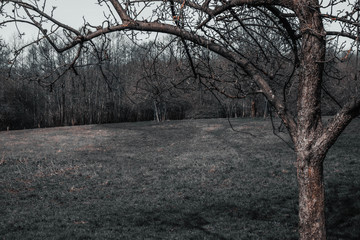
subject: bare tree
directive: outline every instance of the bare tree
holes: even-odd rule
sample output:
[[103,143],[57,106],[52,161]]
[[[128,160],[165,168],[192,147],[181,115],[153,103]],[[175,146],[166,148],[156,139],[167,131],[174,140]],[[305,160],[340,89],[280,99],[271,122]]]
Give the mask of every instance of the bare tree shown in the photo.
[[[27,23],[39,30],[39,39],[46,39],[59,54],[75,47],[80,55],[86,45],[91,43],[93,39],[100,38],[109,33],[119,31],[161,32],[178,36],[187,52],[189,63],[193,66],[191,52],[188,51],[190,42],[208,49],[235,64],[240,70],[246,82],[254,85],[256,91],[263,94],[274,108],[286,127],[293,142],[296,157],[299,192],[299,227],[300,239],[326,239],[324,208],[324,194],[323,163],[327,152],[345,128],[360,112],[360,97],[358,93],[359,84],[350,90],[351,94],[334,117],[326,124],[322,121],[321,100],[322,88],[327,44],[333,38],[343,37],[358,42],[359,26],[358,17],[360,9],[359,2],[348,1],[346,5],[348,11],[336,10],[345,1],[337,0],[322,1],[314,0],[204,0],[200,1],[184,0],[155,1],[147,0],[97,0],[98,5],[108,7],[102,26],[95,27],[85,21],[83,28],[79,30],[58,21],[53,17],[52,10],[48,11],[45,5],[46,1],[35,1],[3,0],[1,4],[2,25],[13,22]],[[291,91],[293,96],[297,98],[295,113],[291,112],[286,92],[295,85],[298,91]],[[338,24],[341,28],[338,32],[324,26]],[[66,36],[60,42],[55,40],[61,32]],[[282,85],[282,90],[275,90],[274,84]],[[201,77],[193,67],[195,78]],[[281,47],[274,45],[274,41],[281,42]],[[76,57],[68,66],[75,65]],[[136,38],[135,33],[131,37]]]

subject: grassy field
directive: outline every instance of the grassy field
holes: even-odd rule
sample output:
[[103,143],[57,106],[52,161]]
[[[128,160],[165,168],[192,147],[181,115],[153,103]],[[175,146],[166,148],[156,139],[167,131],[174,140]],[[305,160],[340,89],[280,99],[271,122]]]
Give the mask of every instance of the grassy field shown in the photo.
[[[243,119],[231,120],[236,131],[232,131],[226,119],[171,121],[160,124],[147,122],[95,125],[0,132],[0,239],[297,239],[297,190],[294,152],[273,134],[269,121]],[[325,174],[327,201],[328,239],[360,239],[360,121],[356,120],[348,128],[329,153],[325,165]]]

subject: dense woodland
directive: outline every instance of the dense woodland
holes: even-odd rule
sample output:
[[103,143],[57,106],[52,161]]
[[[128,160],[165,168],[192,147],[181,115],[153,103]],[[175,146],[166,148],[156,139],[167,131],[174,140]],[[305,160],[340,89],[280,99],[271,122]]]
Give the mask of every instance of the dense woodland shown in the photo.
[[[71,125],[153,120],[158,121],[189,118],[242,117],[265,117],[272,116],[271,106],[263,95],[250,85],[242,83],[245,76],[235,65],[208,51],[191,44],[184,48],[179,38],[159,37],[139,43],[131,42],[131,36],[118,33],[110,38],[105,37],[92,42],[80,56],[75,50],[58,55],[48,42],[42,41],[16,51],[19,45],[27,45],[16,35],[11,43],[2,41],[1,52],[0,125],[0,130]],[[342,104],[345,89],[349,89],[355,68],[355,59],[343,64],[341,58],[329,60],[323,85],[324,115],[333,115]],[[296,91],[296,82],[284,89],[274,81],[273,88],[282,91],[289,104],[295,107]],[[278,71],[290,71],[285,61],[278,65]],[[352,57],[344,54],[336,54],[347,58]],[[75,57],[77,64],[70,64]],[[327,94],[335,91],[336,95]]]

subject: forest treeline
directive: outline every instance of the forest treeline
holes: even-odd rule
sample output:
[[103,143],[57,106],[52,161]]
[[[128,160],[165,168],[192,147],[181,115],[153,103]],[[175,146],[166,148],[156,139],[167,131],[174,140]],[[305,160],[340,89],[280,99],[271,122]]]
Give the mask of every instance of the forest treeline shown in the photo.
[[[153,120],[162,121],[169,119],[231,117],[268,117],[271,113],[271,107],[255,86],[243,84],[246,75],[233,64],[205,50],[189,44],[185,45],[177,38],[168,37],[161,40],[144,41],[135,45],[129,36],[118,34],[110,38],[104,37],[90,44],[79,52],[75,49],[58,55],[48,42],[40,41],[24,49],[13,51],[24,42],[16,38],[11,42],[1,42],[0,69],[0,130],[58,126]],[[351,84],[352,65],[329,61],[327,68],[323,89],[324,116],[333,114],[342,103],[342,91]],[[275,89],[282,91],[290,109],[295,107],[296,87],[292,85],[285,88],[283,83],[287,79],[277,79],[272,83]],[[290,71],[286,62],[279,62],[279,71]],[[327,95],[330,89],[338,89],[337,95]]]

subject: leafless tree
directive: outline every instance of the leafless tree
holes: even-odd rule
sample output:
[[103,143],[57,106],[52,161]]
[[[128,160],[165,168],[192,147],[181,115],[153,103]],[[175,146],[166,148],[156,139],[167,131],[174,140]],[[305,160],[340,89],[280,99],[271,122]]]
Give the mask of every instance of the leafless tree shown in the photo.
[[[85,21],[81,31],[65,24],[53,18],[53,10],[46,8],[46,1],[37,1],[3,0],[0,7],[2,18],[1,25],[20,22],[29,24],[38,29],[39,37],[36,41],[46,39],[58,53],[75,48],[79,55],[87,44],[111,32],[122,31],[133,34],[129,31],[160,32],[178,36],[185,49],[189,49],[190,42],[208,49],[235,64],[240,70],[246,82],[253,84],[257,92],[262,93],[273,107],[287,128],[295,149],[299,190],[299,227],[300,239],[326,239],[324,208],[324,196],[323,163],[327,152],[345,128],[360,113],[360,98],[358,92],[359,84],[350,90],[351,94],[334,117],[327,123],[322,122],[321,97],[325,63],[329,60],[326,56],[327,43],[335,38],[343,37],[355,41],[350,46],[349,54],[353,54],[355,46],[359,44],[359,1],[349,1],[345,3],[347,10],[342,10],[345,1],[339,0],[320,1],[316,0],[203,0],[199,1],[183,0],[154,1],[150,0],[97,0],[98,5],[108,8],[102,26],[93,26]],[[288,99],[284,93],[295,86],[297,90],[291,92],[297,100],[295,113],[290,112]],[[337,31],[329,27],[337,23],[341,29]],[[282,91],[275,90],[274,84],[282,85]],[[54,40],[62,34],[65,36],[61,42]],[[77,56],[68,64],[71,68],[76,62]],[[356,72],[354,81],[358,79],[358,64]],[[191,67],[191,52],[187,52]],[[274,41],[281,43],[281,47],[274,45]],[[194,69],[194,77],[199,77]],[[345,55],[342,60],[347,60]]]

